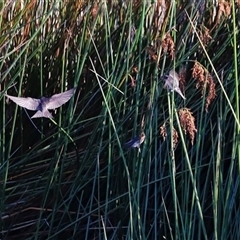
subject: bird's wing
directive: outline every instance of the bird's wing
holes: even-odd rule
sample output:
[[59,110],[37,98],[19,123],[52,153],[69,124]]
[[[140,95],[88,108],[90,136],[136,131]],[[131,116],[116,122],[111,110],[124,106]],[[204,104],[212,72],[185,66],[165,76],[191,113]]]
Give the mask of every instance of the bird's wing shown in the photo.
[[173,70],[170,70],[169,75],[173,77],[173,78],[177,77],[175,78],[179,79],[179,76],[177,72]]
[[48,102],[46,104],[47,109],[54,109],[59,107],[65,103],[70,100],[70,99],[73,95],[76,89],[77,88],[73,88],[69,90],[62,93],[53,95],[52,97],[48,98]]
[[6,94],[6,96],[18,105],[25,108],[29,110],[37,110],[40,103],[40,99],[38,99],[27,97],[28,98],[21,97],[17,97],[11,96]]
[[124,146],[128,148],[134,147],[138,147],[140,144],[139,140],[140,141],[139,136],[138,135],[137,137],[134,138],[125,143]]
[[169,73],[169,80],[172,84],[173,89],[174,88],[178,88],[179,86],[179,77],[178,73],[173,70],[172,69]]

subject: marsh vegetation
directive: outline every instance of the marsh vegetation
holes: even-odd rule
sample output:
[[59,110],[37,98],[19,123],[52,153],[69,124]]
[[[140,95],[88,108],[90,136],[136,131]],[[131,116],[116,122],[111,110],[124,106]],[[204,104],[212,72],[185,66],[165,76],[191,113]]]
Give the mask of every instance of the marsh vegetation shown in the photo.
[[[206,239],[240,239],[240,218],[239,193],[240,160],[239,135],[240,131],[239,112],[239,77],[238,70],[240,56],[239,27],[239,1],[221,1],[216,4],[212,1],[183,1],[173,2],[161,0],[157,1],[32,1],[1,1],[0,6],[0,123],[1,239],[109,239]],[[32,112],[18,106],[4,95],[39,98],[66,91],[77,86],[75,94],[68,103],[51,112],[54,118],[31,119]],[[173,70],[178,74],[180,89],[186,99],[164,87],[164,75]],[[140,147],[141,152],[136,148],[126,149],[123,144],[144,133],[145,138]]]

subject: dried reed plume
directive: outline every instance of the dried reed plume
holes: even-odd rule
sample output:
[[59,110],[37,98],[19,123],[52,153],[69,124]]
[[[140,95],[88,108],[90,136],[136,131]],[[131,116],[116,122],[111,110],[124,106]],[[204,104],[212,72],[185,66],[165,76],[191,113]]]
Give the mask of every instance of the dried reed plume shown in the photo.
[[[164,123],[160,128],[160,135],[163,139],[165,142],[167,135],[166,124]],[[173,147],[175,148],[178,142],[179,137],[178,133],[174,127],[173,130]]]
[[192,77],[196,79],[197,80],[196,87],[197,88],[201,87],[201,93],[203,97],[205,87],[206,89],[206,101],[205,110],[208,111],[208,108],[211,103],[216,96],[216,84],[215,84],[213,79],[209,72],[205,69],[205,71],[201,64],[196,61],[193,68]]
[[171,33],[166,33],[166,34],[162,42],[162,46],[164,53],[169,53],[172,58],[173,59],[174,59],[175,53],[175,45],[173,40],[170,34]]
[[195,126],[195,118],[194,118],[190,109],[184,108],[183,108],[178,111],[179,115],[179,118],[181,126],[185,134],[188,134],[191,140],[191,144],[193,145],[193,144],[197,130]]

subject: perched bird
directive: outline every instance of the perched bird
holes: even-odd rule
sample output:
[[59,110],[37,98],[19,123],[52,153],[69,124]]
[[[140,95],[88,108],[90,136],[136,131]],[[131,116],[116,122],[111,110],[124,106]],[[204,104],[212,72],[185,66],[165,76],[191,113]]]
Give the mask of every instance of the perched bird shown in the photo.
[[184,95],[182,93],[179,87],[179,78],[178,73],[173,70],[172,69],[169,73],[169,75],[165,75],[164,78],[165,78],[165,82],[164,86],[166,89],[166,87],[170,89],[172,91],[174,91],[178,93],[184,100],[186,99]]
[[32,111],[38,111],[30,118],[38,118],[42,117],[49,118],[53,118],[52,114],[47,110],[50,109],[54,109],[59,107],[65,103],[70,100],[70,99],[73,95],[75,91],[76,87],[69,90],[59,94],[56,94],[48,98],[44,97],[37,99],[29,97],[26,98],[22,97],[17,97],[11,96],[6,94],[6,96],[18,105]]
[[130,148],[136,148],[136,146],[139,150],[140,152],[140,145],[144,142],[145,138],[145,134],[142,132],[140,136],[137,136],[126,143],[125,144],[124,143],[125,147]]

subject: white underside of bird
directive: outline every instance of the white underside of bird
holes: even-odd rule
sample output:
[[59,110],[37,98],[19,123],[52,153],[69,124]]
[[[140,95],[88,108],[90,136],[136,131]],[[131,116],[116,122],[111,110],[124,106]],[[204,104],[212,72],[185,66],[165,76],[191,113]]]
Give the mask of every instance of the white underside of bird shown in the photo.
[[47,110],[55,109],[61,106],[65,103],[70,100],[74,93],[76,88],[73,88],[69,90],[59,94],[56,94],[48,98],[44,97],[37,99],[29,97],[17,97],[9,95],[6,94],[6,96],[18,105],[32,111],[38,111],[30,118],[38,118],[42,117],[49,118],[53,118],[52,114]]

